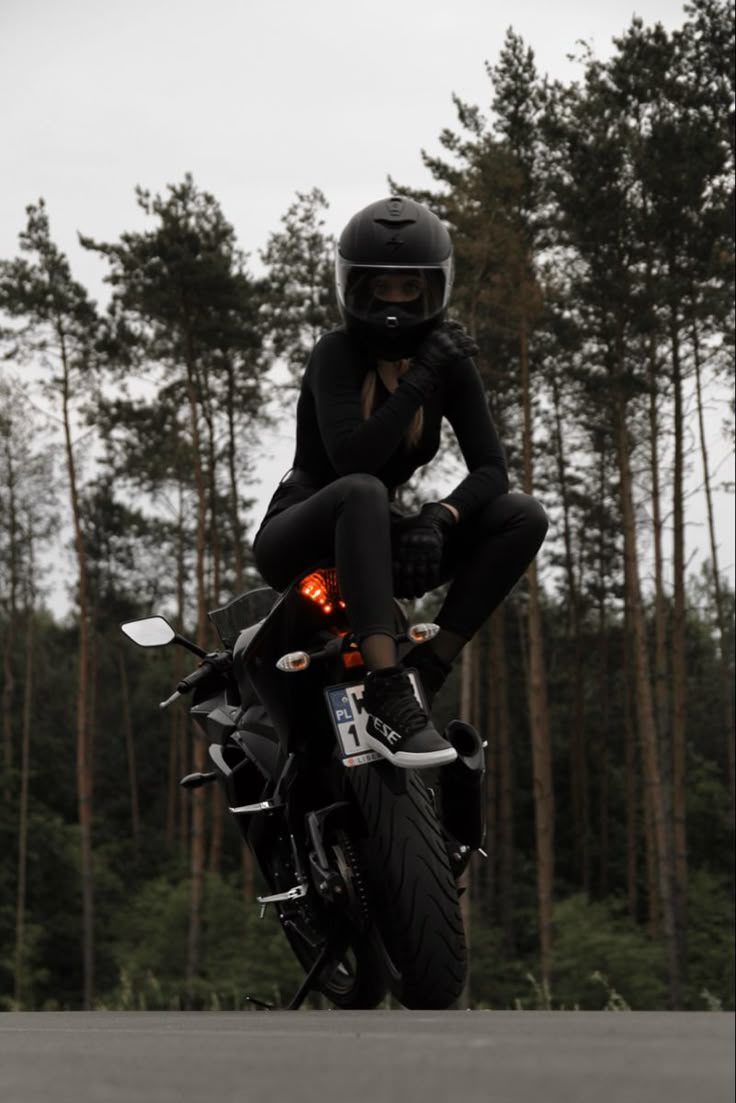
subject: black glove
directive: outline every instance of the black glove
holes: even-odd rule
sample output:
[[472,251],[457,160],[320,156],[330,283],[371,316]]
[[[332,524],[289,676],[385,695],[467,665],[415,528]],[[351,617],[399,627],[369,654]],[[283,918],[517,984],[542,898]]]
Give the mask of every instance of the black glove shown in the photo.
[[479,349],[474,341],[466,332],[460,323],[452,321],[445,321],[435,328],[422,341],[412,359],[412,366],[402,377],[402,381],[412,384],[422,391],[423,395],[429,395],[439,383],[442,369],[454,361],[476,355]]
[[393,537],[393,557],[394,585],[396,596],[408,598],[420,597],[440,584],[441,561],[446,534],[455,523],[454,515],[447,507],[438,503],[429,503],[424,505],[419,513],[404,518],[395,525]]
[[414,363],[419,363],[431,369],[439,369],[455,360],[462,359],[475,355],[479,351],[476,343],[466,332],[461,324],[455,321],[445,321],[431,331],[419,346],[413,358]]

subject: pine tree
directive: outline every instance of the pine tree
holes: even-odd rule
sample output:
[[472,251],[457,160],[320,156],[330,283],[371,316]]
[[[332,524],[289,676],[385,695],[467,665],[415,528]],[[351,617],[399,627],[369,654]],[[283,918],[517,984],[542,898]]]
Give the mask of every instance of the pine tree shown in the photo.
[[75,404],[89,395],[99,324],[96,310],[83,287],[73,279],[67,259],[52,240],[47,212],[43,200],[27,208],[27,224],[20,237],[21,258],[0,262],[0,310],[19,324],[5,333],[12,357],[44,368],[47,393],[60,413],[63,430],[67,478],[77,566],[77,601],[79,609],[79,642],[77,703],[77,784],[81,858],[82,900],[82,948],[84,968],[84,1007],[91,1008],[94,996],[94,893],[92,851],[92,784],[90,732],[88,724],[89,668],[88,619],[85,552],[80,514],[80,483],[79,458],[74,446]]
[[[208,644],[207,604],[218,599],[221,542],[216,497],[217,480],[214,418],[222,400],[233,403],[233,372],[241,369],[244,386],[238,388],[239,411],[253,421],[259,416],[262,378],[258,356],[260,341],[255,323],[259,303],[255,286],[247,276],[233,230],[212,195],[198,190],[189,175],[181,185],[170,186],[167,197],[153,196],[138,188],[138,203],[154,225],[150,231],[123,234],[119,242],[103,244],[82,237],[82,244],[103,254],[110,264],[109,282],[113,285],[113,316],[124,319],[123,356],[142,356],[147,364],[156,364],[188,413],[187,434],[193,471],[196,517],[195,566],[196,642],[205,649]],[[200,938],[205,859],[205,797],[199,789],[192,796],[191,847],[191,903],[187,974],[190,1005],[200,964]],[[194,768],[200,772],[204,764],[204,745],[195,732],[193,748]],[[214,552],[214,574],[208,580],[208,548]],[[235,523],[235,539],[239,541],[239,522]]]
[[556,192],[570,246],[577,250],[585,266],[575,283],[575,291],[582,306],[586,329],[595,344],[600,367],[591,362],[590,385],[594,392],[602,389],[611,412],[620,487],[623,529],[626,600],[633,646],[639,738],[642,744],[646,789],[656,839],[659,898],[669,953],[670,979],[673,1004],[681,1004],[681,961],[679,952],[672,844],[655,729],[638,554],[632,463],[632,411],[645,386],[636,353],[639,337],[638,274],[641,256],[637,225],[638,209],[634,201],[635,164],[631,155],[630,123],[609,90],[608,73],[596,62],[588,64],[584,93],[574,87],[555,101],[549,113],[551,141],[563,144],[555,178]]
[[261,315],[270,348],[274,357],[285,362],[294,385],[298,382],[309,354],[320,335],[339,324],[340,320],[334,293],[334,242],[325,231],[324,213],[328,206],[325,195],[315,187],[310,193],[299,193],[281,220],[282,230],[271,234],[261,258],[267,269]]
[[[3,438],[0,525],[0,572],[8,598],[4,605],[2,621],[5,637],[3,698],[12,706],[5,718],[5,733],[16,741],[12,717],[20,716],[20,754],[6,752],[7,807],[17,811],[17,872],[13,993],[16,1006],[22,1007],[27,994],[28,948],[26,942],[30,766],[31,739],[33,718],[34,623],[40,591],[37,562],[40,553],[47,550],[51,539],[58,531],[55,509],[55,485],[50,453],[37,445],[45,436],[40,418],[19,381],[11,376],[0,379],[0,428]],[[17,683],[19,700],[14,702],[7,691]]]

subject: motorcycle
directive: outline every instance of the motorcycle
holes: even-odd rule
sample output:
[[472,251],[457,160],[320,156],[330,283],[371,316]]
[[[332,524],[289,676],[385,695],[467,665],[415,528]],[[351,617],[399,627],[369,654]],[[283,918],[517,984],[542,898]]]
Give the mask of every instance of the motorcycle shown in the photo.
[[[208,743],[212,770],[183,777],[180,784],[188,789],[219,782],[244,842],[251,848],[269,891],[257,898],[263,910],[274,907],[285,935],[306,976],[287,1008],[298,1008],[312,989],[320,992],[338,1008],[374,1008],[390,993],[408,1009],[446,1009],[456,1004],[466,981],[467,955],[457,882],[474,850],[482,851],[484,836],[484,747],[473,727],[453,720],[444,734],[457,750],[458,759],[436,771],[395,768],[365,744],[364,668],[360,650],[350,630],[334,567],[316,566],[280,594],[266,587],[247,592],[208,614],[224,646],[210,654],[177,633],[164,617],[154,616],[121,625],[122,631],[139,646],[182,645],[201,659],[197,670],[181,680],[162,708],[192,693],[191,714]],[[410,627],[401,606],[395,601],[396,635],[401,646],[433,637],[438,627],[424,623]],[[416,695],[426,705],[418,672],[409,671]]]

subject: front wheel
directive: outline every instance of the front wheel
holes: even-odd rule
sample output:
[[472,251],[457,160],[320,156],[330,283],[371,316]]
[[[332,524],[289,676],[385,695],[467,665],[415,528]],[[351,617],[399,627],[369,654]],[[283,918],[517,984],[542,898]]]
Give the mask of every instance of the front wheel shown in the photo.
[[467,954],[457,886],[430,792],[416,773],[380,763],[355,768],[349,772],[354,794],[366,828],[360,850],[377,919],[387,955],[393,995],[409,1009],[446,1009],[454,1005],[463,991],[467,967]]

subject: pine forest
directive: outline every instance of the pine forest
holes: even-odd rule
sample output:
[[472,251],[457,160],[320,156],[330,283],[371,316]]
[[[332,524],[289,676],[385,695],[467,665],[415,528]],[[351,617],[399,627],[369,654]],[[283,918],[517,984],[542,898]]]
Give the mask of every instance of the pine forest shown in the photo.
[[[431,189],[388,176],[386,190],[425,201],[450,227],[457,256],[452,311],[481,347],[477,361],[507,454],[513,487],[537,495],[550,517],[550,532],[537,562],[464,653],[437,705],[436,719],[468,718],[487,740],[487,857],[473,856],[462,899],[471,952],[467,1005],[480,1008],[726,1009],[734,1007],[734,570],[719,547],[718,497],[734,486],[734,12],[725,0],[692,0],[673,33],[635,18],[604,62],[580,45],[575,82],[551,82],[536,70],[533,48],[511,30],[488,72],[487,106],[454,100],[456,126],[439,134],[440,156],[422,155]],[[131,182],[131,224],[113,241],[79,240],[104,266],[108,302],[97,305],[54,240],[52,209],[36,196],[19,216],[18,255],[0,260],[0,503],[0,631],[2,699],[0,837],[0,1009],[247,1008],[246,995],[279,1001],[301,977],[274,915],[259,919],[260,880],[227,815],[219,787],[184,792],[179,777],[205,768],[206,748],[182,706],[161,712],[157,704],[192,666],[181,649],[138,650],[118,631],[121,622],[159,612],[205,649],[217,646],[206,611],[261,583],[249,546],[260,519],[251,494],[269,432],[291,432],[300,372],[318,335],[338,324],[327,194],[299,191],[254,265],[216,198],[188,175],[157,194]],[[441,459],[406,492],[426,501],[450,487],[462,464],[449,437]],[[52,613],[50,597],[62,576],[69,612]],[[414,609],[431,620],[436,595]]]

